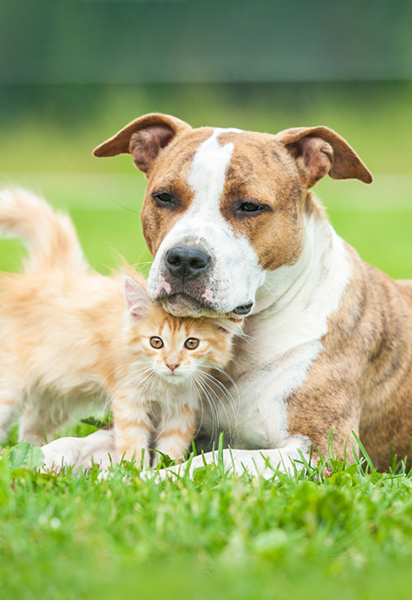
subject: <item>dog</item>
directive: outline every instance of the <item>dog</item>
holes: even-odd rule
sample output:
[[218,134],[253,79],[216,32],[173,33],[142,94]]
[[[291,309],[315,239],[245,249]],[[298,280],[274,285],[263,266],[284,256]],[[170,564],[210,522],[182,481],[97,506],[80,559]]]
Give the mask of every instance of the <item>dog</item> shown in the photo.
[[[411,455],[412,417],[412,281],[395,281],[362,261],[355,251],[336,234],[311,188],[326,174],[335,179],[353,178],[371,184],[372,174],[346,141],[331,129],[322,126],[293,128],[272,134],[206,127],[196,129],[171,115],[149,114],[133,121],[94,150],[95,157],[112,157],[127,152],[148,180],[141,218],[146,243],[154,258],[148,281],[149,296],[176,316],[245,317],[245,338],[238,340],[230,375],[239,396],[239,408],[235,415],[223,401],[217,408],[220,430],[236,429],[232,447],[223,452],[225,464],[240,474],[246,464],[251,470],[269,478],[268,461],[290,466],[291,461],[328,456],[331,429],[335,456],[353,461],[351,431],[357,433],[377,469],[386,470],[392,463],[392,452],[401,458]],[[100,457],[111,443],[110,432],[100,433],[103,446],[92,435],[76,443],[75,466],[86,464],[94,450]],[[46,460],[61,461],[72,443],[60,440],[45,448]],[[212,431],[213,414],[205,405],[203,423],[205,432]],[[192,466],[203,463],[198,456]],[[205,460],[214,460],[211,452]]]

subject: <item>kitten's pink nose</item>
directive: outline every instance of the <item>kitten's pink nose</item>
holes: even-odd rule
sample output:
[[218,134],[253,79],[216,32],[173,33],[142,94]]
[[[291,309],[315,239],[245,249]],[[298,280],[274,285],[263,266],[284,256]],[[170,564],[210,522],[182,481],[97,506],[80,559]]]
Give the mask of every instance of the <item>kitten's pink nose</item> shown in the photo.
[[177,367],[179,367],[179,364],[170,364],[166,363],[168,368],[169,368],[172,372],[173,373]]

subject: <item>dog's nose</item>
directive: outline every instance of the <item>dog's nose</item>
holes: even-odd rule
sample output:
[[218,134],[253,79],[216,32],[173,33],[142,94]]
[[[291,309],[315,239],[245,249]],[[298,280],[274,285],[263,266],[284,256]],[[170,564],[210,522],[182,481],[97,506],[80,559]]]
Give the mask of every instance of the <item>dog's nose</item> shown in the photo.
[[169,272],[173,275],[185,280],[194,279],[207,269],[210,261],[210,257],[207,253],[200,249],[195,247],[191,247],[175,246],[167,251],[166,256],[166,261]]

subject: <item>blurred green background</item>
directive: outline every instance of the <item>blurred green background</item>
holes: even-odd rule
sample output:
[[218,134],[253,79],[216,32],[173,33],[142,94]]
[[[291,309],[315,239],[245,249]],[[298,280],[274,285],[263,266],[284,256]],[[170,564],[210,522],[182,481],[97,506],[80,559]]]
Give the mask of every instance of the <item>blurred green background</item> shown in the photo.
[[[361,0],[332,3],[318,0],[309,3],[296,0],[287,3],[258,1],[218,2],[86,0],[28,2],[3,0],[0,10],[0,185],[17,184],[43,194],[52,204],[68,209],[76,223],[85,251],[92,265],[104,272],[117,261],[114,249],[121,252],[131,264],[150,260],[141,233],[139,216],[146,181],[134,168],[129,156],[100,160],[91,157],[92,149],[135,117],[156,111],[174,114],[192,125],[229,126],[271,132],[292,126],[327,125],[347,139],[375,175],[371,187],[356,181],[336,182],[326,177],[316,188],[338,232],[357,249],[363,258],[397,278],[412,277],[412,164],[410,146],[412,131],[412,11],[410,2]],[[21,255],[19,242],[6,240],[0,243],[0,270],[18,269]]]

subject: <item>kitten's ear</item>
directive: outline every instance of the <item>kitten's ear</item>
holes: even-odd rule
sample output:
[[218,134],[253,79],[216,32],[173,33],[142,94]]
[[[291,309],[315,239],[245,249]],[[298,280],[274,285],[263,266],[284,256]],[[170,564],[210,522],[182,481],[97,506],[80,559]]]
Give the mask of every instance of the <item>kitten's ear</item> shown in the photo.
[[130,276],[126,275],[124,277],[124,294],[126,301],[129,316],[134,320],[140,320],[144,319],[147,313],[150,301],[144,288]]

